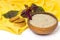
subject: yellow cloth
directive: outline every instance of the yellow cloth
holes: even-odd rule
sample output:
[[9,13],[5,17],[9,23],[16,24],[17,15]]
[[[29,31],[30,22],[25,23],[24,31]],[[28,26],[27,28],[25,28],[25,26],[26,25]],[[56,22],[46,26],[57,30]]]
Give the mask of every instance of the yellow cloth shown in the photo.
[[[2,15],[10,10],[17,10],[21,12],[24,8],[25,3],[26,4],[29,6],[33,3],[34,3],[39,6],[42,6],[46,12],[49,12],[55,15],[60,22],[60,0],[0,0],[0,29],[5,30],[6,30],[15,34],[21,34],[21,32],[25,30],[27,27],[27,25],[22,28],[15,26],[12,24],[8,22],[9,21],[3,18],[2,20],[3,15],[2,17]],[[19,32],[19,30],[20,30],[20,31]]]

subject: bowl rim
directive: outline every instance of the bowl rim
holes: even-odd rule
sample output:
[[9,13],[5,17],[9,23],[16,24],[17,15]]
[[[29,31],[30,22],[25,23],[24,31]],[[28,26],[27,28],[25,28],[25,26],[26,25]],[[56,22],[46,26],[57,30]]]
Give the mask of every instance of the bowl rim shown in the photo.
[[[40,13],[37,14],[44,14],[49,15],[56,19],[56,23],[50,27],[54,27],[53,26],[58,24],[58,20],[55,15],[52,14],[47,12],[44,12]],[[31,20],[28,20],[28,24],[29,28],[30,26],[29,25],[34,26],[32,27],[40,28],[45,29],[41,27],[37,27],[33,25],[30,23],[29,22]],[[47,28],[51,28],[49,27],[44,27]],[[33,16],[36,14],[32,15]]]

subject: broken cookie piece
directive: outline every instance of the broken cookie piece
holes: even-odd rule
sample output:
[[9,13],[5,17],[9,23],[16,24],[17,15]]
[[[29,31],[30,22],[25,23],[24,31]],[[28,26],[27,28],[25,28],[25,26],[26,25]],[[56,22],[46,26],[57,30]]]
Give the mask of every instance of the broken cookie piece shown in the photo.
[[24,18],[21,18],[17,16],[15,17],[13,17],[8,20],[13,23],[15,23],[13,24],[20,27],[24,27],[26,24],[26,23]]

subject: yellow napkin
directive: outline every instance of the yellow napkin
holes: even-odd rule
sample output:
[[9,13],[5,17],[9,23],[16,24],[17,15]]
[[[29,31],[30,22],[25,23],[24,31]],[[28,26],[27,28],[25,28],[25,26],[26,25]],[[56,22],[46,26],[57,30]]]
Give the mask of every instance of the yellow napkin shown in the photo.
[[[17,10],[21,12],[24,8],[24,6],[25,4],[29,6],[33,3],[34,3],[39,6],[42,6],[46,12],[49,12],[55,15],[60,22],[60,0],[0,0],[0,28],[1,30],[5,30],[11,32],[15,34],[20,34],[29,26],[27,25],[21,28],[13,25],[14,24],[7,22],[9,21],[2,16],[2,15],[10,10]],[[27,19],[26,20],[27,22]]]

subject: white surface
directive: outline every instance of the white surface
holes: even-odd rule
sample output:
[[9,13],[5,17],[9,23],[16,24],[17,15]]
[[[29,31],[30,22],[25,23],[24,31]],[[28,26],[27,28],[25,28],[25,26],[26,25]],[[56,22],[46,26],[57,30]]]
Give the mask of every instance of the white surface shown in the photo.
[[0,40],[60,40],[60,23],[59,23],[57,28],[56,29],[52,34],[48,35],[43,35],[45,36],[39,35],[37,35],[32,32],[29,28],[26,30],[20,35],[16,35],[2,30],[0,30]]

